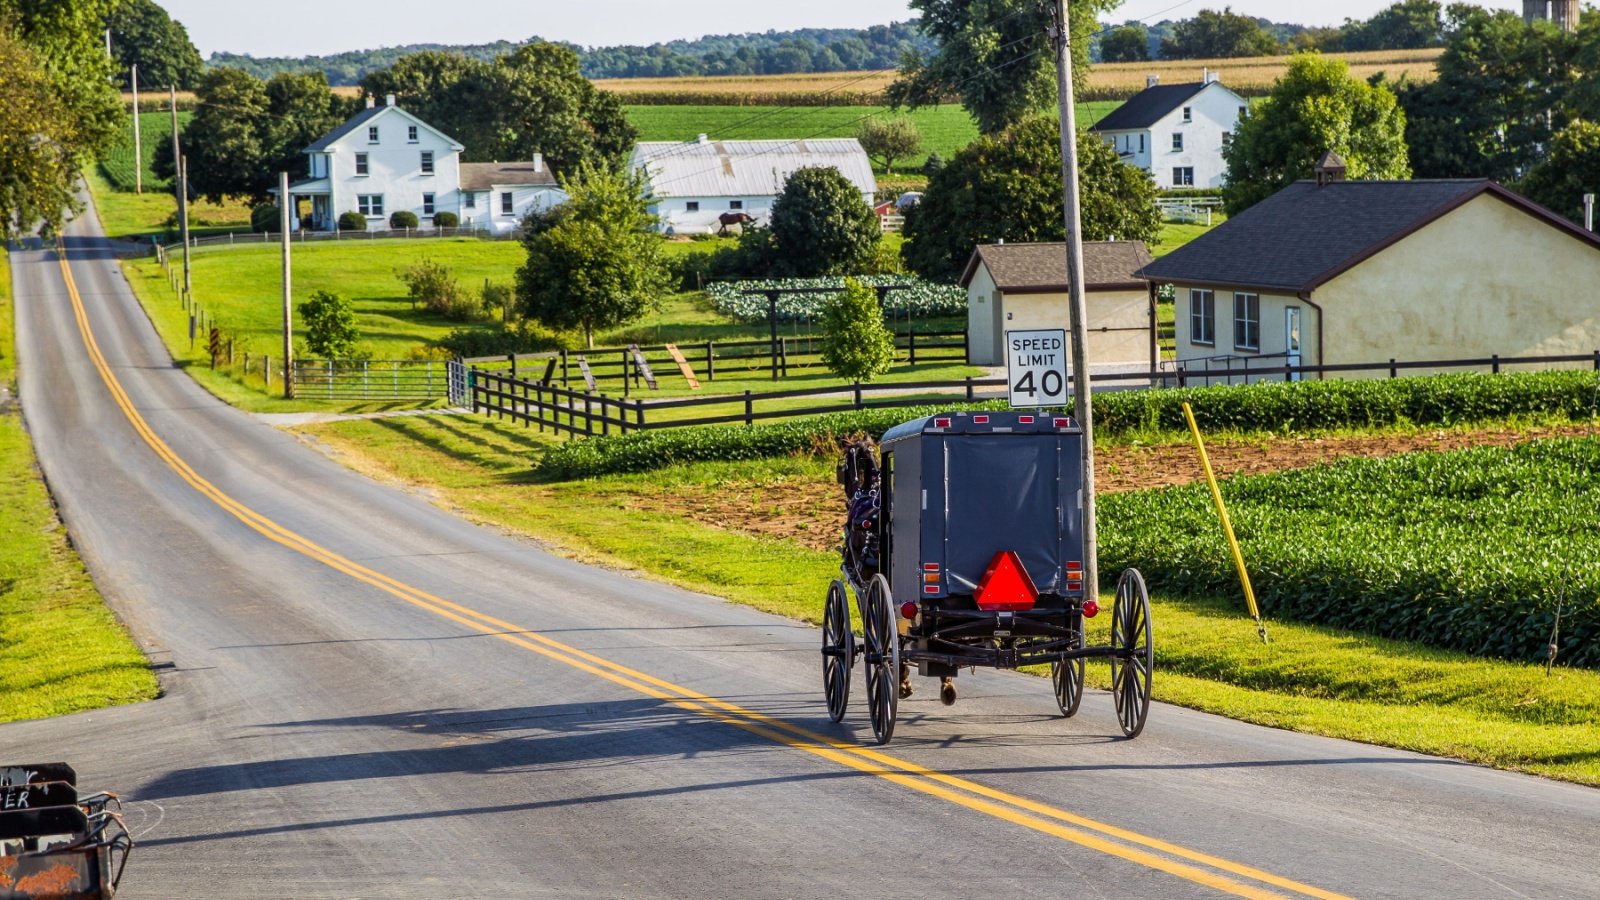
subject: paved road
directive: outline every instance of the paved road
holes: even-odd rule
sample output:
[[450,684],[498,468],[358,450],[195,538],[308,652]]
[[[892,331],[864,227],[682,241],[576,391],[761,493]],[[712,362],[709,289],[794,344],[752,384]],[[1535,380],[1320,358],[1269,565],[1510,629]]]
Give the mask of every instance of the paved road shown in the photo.
[[858,702],[844,726],[829,725],[820,697],[816,631],[717,600],[556,559],[528,543],[465,524],[420,499],[351,474],[282,433],[218,403],[172,366],[90,224],[80,223],[69,236],[70,270],[103,371],[81,332],[63,269],[51,252],[13,253],[24,409],[64,517],[98,584],[159,665],[166,696],[152,703],[0,728],[0,755],[8,761],[71,760],[87,786],[124,792],[139,845],[126,878],[126,898],[299,897],[708,897],[1064,895],[1095,897],[1265,896],[1600,897],[1600,793],[1401,752],[1274,731],[1159,705],[1139,740],[1119,741],[1108,697],[1091,693],[1078,719],[1059,720],[1046,682],[1003,673],[961,677],[962,702],[947,710],[925,692],[902,705],[901,728],[887,753],[865,750],[865,714]]

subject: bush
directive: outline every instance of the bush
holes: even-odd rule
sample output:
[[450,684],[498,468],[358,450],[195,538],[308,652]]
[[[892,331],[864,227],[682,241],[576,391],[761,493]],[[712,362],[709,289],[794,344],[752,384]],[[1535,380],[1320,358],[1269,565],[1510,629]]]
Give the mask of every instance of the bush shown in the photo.
[[[911,287],[889,292],[884,309],[889,314],[907,314],[919,317],[965,315],[967,311],[967,293],[958,286],[934,284],[913,277],[870,275],[855,279],[860,283],[874,287],[885,284],[907,284]],[[706,285],[706,290],[718,311],[745,323],[765,323],[769,312],[766,297],[743,292],[769,288],[842,287],[845,279],[835,278],[750,281],[720,281]],[[834,294],[780,294],[777,308],[779,320],[816,319],[821,316],[823,307]]]
[[303,333],[305,348],[311,356],[327,359],[361,359],[355,348],[359,337],[354,310],[350,300],[339,294],[324,290],[318,290],[296,308],[304,324]]
[[348,211],[338,216],[337,225],[339,231],[363,231],[368,229],[368,221],[366,217],[354,211]]
[[770,222],[773,245],[777,251],[774,264],[781,274],[806,277],[857,273],[871,258],[882,237],[881,224],[856,187],[836,168],[823,166],[798,168],[786,178],[783,189],[774,202]]
[[424,258],[408,269],[399,272],[397,276],[407,287],[414,308],[419,301],[425,309],[455,321],[471,322],[485,320],[487,316],[481,295],[471,293],[463,289],[449,268]]
[[[1600,438],[1542,440],[1507,449],[1486,447],[1447,453],[1414,453],[1377,460],[1352,459],[1313,468],[1229,479],[1223,488],[1263,614],[1532,663],[1543,660],[1557,604],[1561,604],[1561,662],[1600,668],[1600,530],[1593,511],[1600,502],[1600,483],[1591,476],[1600,466]],[[1137,566],[1163,595],[1239,596],[1239,585],[1205,484],[1111,495],[1101,499],[1101,572]]]
[[884,325],[882,312],[877,304],[876,291],[852,279],[845,279],[844,291],[830,297],[822,311],[822,362],[834,374],[849,381],[870,381],[874,376],[888,372],[893,363],[895,347],[893,336]]
[[438,228],[454,228],[459,226],[459,218],[456,213],[447,211],[442,211],[434,214],[432,218],[432,224]]
[[261,233],[270,232],[280,227],[281,213],[277,206],[270,204],[262,204],[252,207],[250,214],[252,232]]
[[480,305],[486,315],[498,311],[503,322],[514,322],[517,317],[516,301],[514,287],[508,284],[498,284],[486,280],[480,292]]
[[438,345],[454,356],[468,358],[551,351],[571,348],[577,341],[573,336],[564,336],[531,321],[524,321],[511,326],[501,325],[490,328],[466,328],[457,330],[438,341]]
[[391,229],[416,229],[419,225],[419,220],[415,213],[408,210],[399,210],[389,215],[389,225]]

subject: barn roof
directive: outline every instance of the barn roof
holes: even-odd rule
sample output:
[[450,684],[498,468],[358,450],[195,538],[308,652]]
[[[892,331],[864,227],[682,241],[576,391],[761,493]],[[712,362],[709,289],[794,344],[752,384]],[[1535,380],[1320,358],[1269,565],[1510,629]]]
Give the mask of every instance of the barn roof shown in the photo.
[[876,183],[868,157],[855,138],[826,139],[737,141],[639,142],[628,163],[631,169],[646,168],[650,190],[656,197],[775,196],[780,193],[789,174],[803,167],[833,166],[864,194],[876,191]]
[[[975,250],[960,280],[961,287],[969,286],[980,262],[987,267],[999,290],[1006,293],[1061,293],[1067,291],[1066,246],[1064,242],[979,245]],[[1148,283],[1135,273],[1151,261],[1151,255],[1143,243],[1135,241],[1083,242],[1085,291],[1144,290]]]

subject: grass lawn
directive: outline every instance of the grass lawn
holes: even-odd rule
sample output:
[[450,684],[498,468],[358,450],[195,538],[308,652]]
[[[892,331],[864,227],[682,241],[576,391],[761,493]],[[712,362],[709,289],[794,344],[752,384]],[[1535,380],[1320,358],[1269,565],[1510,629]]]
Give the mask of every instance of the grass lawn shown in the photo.
[[[165,240],[178,240],[175,226],[169,231],[169,221],[175,221],[176,201],[172,194],[148,189],[142,194],[115,190],[99,171],[85,171],[85,178],[93,194],[97,210],[107,235],[114,238],[139,239],[147,243],[150,235],[155,235]],[[199,199],[190,204],[191,234],[197,236],[230,231],[248,231],[250,227],[249,208],[242,202],[231,200],[218,204]]]
[[[1158,645],[1157,698],[1262,724],[1438,754],[1600,786],[1600,673],[1563,668],[1547,679],[1539,666],[1490,661],[1336,629],[1269,622],[1272,644],[1260,645],[1239,601],[1166,599],[1156,584],[1154,622]],[[340,422],[301,429],[308,437],[334,450],[345,462],[379,477],[434,488],[440,504],[539,539],[580,560],[644,572],[660,579],[796,619],[819,622],[824,588],[837,571],[837,556],[787,541],[720,529],[687,514],[662,512],[661,497],[733,492],[774,498],[772,513],[797,480],[832,482],[832,460],[811,457],[677,467],[652,473],[540,484],[529,467],[547,440],[537,432],[473,417]],[[831,507],[806,511],[807,527],[835,529],[840,511]],[[1091,665],[1089,683],[1105,688],[1109,670]]]
[[0,382],[6,393],[0,408],[0,722],[45,717],[155,698],[159,685],[141,652],[101,599],[70,544],[35,465],[32,447],[20,413],[10,401],[15,383],[14,335],[9,272],[4,253],[0,253]]

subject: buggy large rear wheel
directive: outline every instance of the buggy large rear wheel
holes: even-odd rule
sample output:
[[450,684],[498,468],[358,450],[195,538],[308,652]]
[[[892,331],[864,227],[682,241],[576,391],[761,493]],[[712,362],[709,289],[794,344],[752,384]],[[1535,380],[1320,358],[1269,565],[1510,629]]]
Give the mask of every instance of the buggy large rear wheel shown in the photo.
[[[1075,715],[1079,708],[1083,694],[1085,660],[1081,657],[1052,663],[1051,675],[1058,706],[1063,716],[1069,718]],[[1072,650],[1082,649],[1083,644],[1081,635],[1072,641]]]
[[865,669],[870,720],[878,744],[886,744],[891,740],[895,725],[899,695],[900,651],[889,582],[879,573],[869,583],[864,607]]
[[1123,572],[1117,583],[1112,624],[1112,691],[1120,726],[1127,737],[1134,738],[1142,731],[1149,711],[1153,662],[1153,647],[1149,599],[1142,575],[1134,568]]
[[825,604],[822,643],[824,689],[830,718],[834,722],[841,721],[846,711],[850,685],[850,675],[855,653],[855,641],[851,626],[846,590],[842,582],[836,579],[830,583]]

